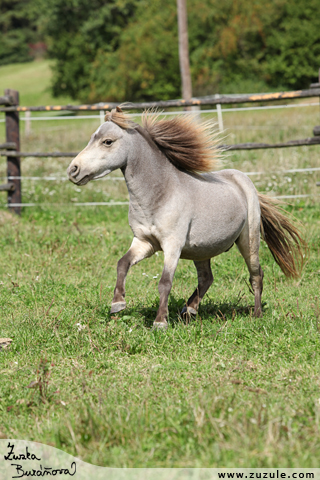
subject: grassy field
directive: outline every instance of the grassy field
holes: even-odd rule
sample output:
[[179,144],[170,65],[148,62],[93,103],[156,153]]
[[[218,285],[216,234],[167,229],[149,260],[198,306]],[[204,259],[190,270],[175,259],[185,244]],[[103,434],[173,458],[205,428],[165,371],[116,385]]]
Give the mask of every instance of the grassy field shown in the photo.
[[[125,183],[117,180],[92,182],[82,189],[64,181],[35,181],[25,179],[22,184],[24,202],[42,203],[41,207],[24,209],[20,219],[0,208],[0,336],[14,339],[10,349],[0,351],[0,438],[27,439],[53,445],[94,464],[118,467],[318,467],[320,459],[320,403],[319,350],[320,316],[319,294],[320,280],[320,209],[318,197],[296,200],[288,208],[300,221],[309,249],[301,279],[293,282],[286,281],[264,243],[261,247],[261,263],[265,273],[263,319],[252,318],[253,297],[247,286],[248,274],[242,258],[235,248],[212,261],[214,282],[203,302],[196,320],[186,325],[178,315],[197,282],[192,262],[180,261],[169,302],[170,325],[166,333],[151,330],[158,303],[157,283],[161,274],[164,257],[160,253],[133,268],[127,279],[127,310],[111,318],[110,307],[116,276],[116,262],[130,246],[132,235],[127,222],[127,206],[78,208],[74,202],[128,200]],[[222,165],[248,171],[262,171],[263,175],[252,177],[257,188],[272,195],[316,194],[317,173],[283,174],[286,168],[319,167],[319,146],[282,150],[245,152],[226,155]],[[315,124],[319,124],[318,107],[291,110],[224,114],[229,143],[241,141],[272,141],[309,137]],[[34,122],[31,136],[22,135],[23,151],[81,150],[99,122],[74,120],[69,123]],[[28,159],[22,160],[22,173],[27,176],[64,176],[69,159]],[[5,159],[0,163],[0,176],[5,176]]]
[[52,74],[50,67],[50,61],[41,59],[26,63],[0,66],[0,96],[3,95],[3,90],[9,88],[20,91],[20,105],[31,105],[35,106],[42,105],[50,105],[74,103],[69,97],[60,97],[59,99],[53,98],[50,92],[50,83]]
[[220,466],[267,467],[317,467],[319,463],[319,429],[320,407],[319,382],[319,275],[320,271],[319,248],[320,220],[319,205],[301,204],[293,210],[303,223],[308,236],[310,252],[301,280],[291,283],[285,280],[264,245],[261,250],[264,272],[264,319],[253,319],[252,314],[253,299],[246,285],[248,275],[239,253],[234,249],[216,259],[213,266],[215,280],[201,307],[197,320],[188,325],[183,324],[178,314],[196,283],[195,270],[190,262],[180,261],[170,299],[170,326],[166,333],[151,330],[158,303],[157,283],[162,267],[162,255],[155,256],[133,268],[127,280],[127,310],[111,318],[109,307],[116,276],[116,262],[129,246],[131,237],[126,218],[126,207],[80,211],[51,211],[51,218],[39,212],[25,213],[20,220],[2,214],[0,249],[1,261],[0,336],[13,338],[11,349],[0,351],[0,437],[27,439],[53,445],[95,464],[118,467],[173,466],[208,467]]

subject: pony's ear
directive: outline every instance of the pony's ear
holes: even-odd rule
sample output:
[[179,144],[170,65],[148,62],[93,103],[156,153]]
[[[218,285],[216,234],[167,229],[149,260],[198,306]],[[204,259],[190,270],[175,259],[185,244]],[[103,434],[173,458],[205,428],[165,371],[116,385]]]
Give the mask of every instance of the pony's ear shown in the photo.
[[106,111],[105,120],[106,122],[109,121],[113,122],[120,127],[124,129],[135,128],[139,125],[130,120],[129,116],[124,113],[120,107],[116,107],[110,111]]
[[110,111],[106,111],[106,113],[104,119],[106,121],[112,121],[112,118],[115,113],[116,112],[121,113],[123,112],[119,106],[115,107],[117,108],[111,110],[111,113]]

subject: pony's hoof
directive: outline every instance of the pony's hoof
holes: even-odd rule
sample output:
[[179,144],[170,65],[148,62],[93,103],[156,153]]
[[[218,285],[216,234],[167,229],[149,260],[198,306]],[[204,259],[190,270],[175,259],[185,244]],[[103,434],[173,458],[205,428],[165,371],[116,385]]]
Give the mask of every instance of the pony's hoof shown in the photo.
[[111,314],[117,313],[125,309],[126,307],[126,302],[116,302],[111,305]]
[[197,311],[193,308],[188,306],[189,307],[185,306],[184,306],[181,312],[181,316],[186,316],[184,315],[191,316],[195,316],[197,315]]
[[153,330],[167,330],[168,326],[168,323],[166,322],[158,322],[154,321],[153,326]]

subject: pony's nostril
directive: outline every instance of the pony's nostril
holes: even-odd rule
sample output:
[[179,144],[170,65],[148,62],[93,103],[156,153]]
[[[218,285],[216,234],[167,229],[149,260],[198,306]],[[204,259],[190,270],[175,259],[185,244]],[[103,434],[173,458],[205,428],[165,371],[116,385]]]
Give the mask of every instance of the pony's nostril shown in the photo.
[[71,168],[70,172],[71,176],[74,176],[72,177],[76,176],[79,171],[79,167],[76,165],[75,165]]

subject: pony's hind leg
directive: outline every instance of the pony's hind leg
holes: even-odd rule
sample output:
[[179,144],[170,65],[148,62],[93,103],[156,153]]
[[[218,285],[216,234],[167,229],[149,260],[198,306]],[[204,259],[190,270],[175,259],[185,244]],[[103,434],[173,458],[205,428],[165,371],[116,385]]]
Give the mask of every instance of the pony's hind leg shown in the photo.
[[250,283],[252,287],[255,299],[254,316],[257,317],[263,317],[261,298],[263,287],[263,272],[259,262],[260,231],[260,223],[254,222],[255,224],[250,230],[248,224],[245,227],[236,242],[240,252],[244,258],[250,274]]
[[134,237],[130,248],[126,254],[118,261],[117,268],[117,279],[116,286],[114,291],[114,295],[111,306],[111,314],[116,313],[126,308],[125,293],[125,280],[130,267],[136,264],[140,261],[150,256],[154,253],[154,249],[148,242],[140,240]]
[[201,301],[207,291],[211,285],[213,281],[213,277],[210,264],[210,259],[203,261],[194,261],[195,266],[197,270],[198,278],[198,286],[187,302],[187,305],[181,310],[181,315],[196,315]]

